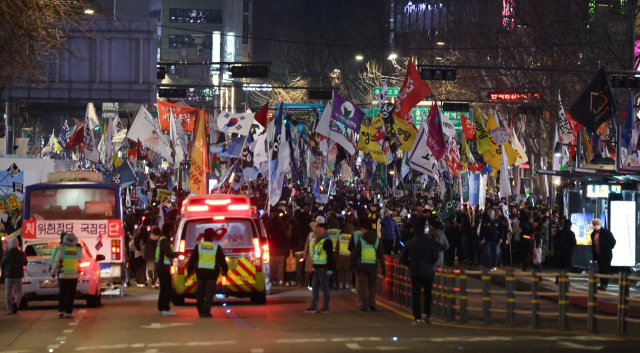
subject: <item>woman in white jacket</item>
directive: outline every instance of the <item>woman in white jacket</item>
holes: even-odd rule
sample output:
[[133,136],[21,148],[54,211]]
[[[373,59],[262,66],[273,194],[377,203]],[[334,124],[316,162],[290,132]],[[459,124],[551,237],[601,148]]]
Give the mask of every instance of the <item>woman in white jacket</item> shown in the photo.
[[88,261],[83,254],[81,247],[78,243],[77,237],[72,233],[68,233],[64,238],[56,255],[53,266],[52,277],[58,277],[59,291],[58,315],[61,319],[63,317],[71,318],[78,280],[80,276],[80,264],[85,261]]

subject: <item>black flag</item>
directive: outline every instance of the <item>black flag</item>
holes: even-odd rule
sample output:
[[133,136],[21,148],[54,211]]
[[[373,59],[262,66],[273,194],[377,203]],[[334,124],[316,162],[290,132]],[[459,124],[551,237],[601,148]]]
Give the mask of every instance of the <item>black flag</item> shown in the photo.
[[583,93],[573,105],[570,110],[571,115],[577,122],[581,124],[591,132],[596,133],[599,126],[613,117],[616,111],[616,107],[603,66],[601,66],[593,81],[589,85]]

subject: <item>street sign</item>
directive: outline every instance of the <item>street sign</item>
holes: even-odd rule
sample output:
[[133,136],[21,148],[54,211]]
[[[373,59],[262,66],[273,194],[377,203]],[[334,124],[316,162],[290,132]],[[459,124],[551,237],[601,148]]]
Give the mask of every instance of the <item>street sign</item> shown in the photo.
[[[387,98],[392,97],[397,97],[399,93],[400,89],[400,88],[397,87],[387,88]],[[374,89],[373,87],[372,93],[373,97],[376,97],[382,93],[382,87],[375,87]]]

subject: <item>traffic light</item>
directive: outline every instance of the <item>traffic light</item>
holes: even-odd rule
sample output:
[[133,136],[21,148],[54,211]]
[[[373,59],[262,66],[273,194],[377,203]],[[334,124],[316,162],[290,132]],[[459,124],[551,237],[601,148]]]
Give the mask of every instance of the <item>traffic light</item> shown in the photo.
[[640,88],[640,78],[631,77],[613,76],[611,80],[611,87],[614,88]]
[[542,115],[544,114],[544,110],[542,107],[538,106],[517,106],[517,114],[524,115]]
[[169,89],[161,88],[159,89],[158,90],[158,97],[163,98],[186,98],[187,96],[187,90],[185,89],[177,89],[173,88]]
[[241,66],[235,65],[230,67],[231,78],[267,78],[269,73],[269,67],[265,65],[257,65]]
[[308,90],[308,97],[309,99],[318,100],[331,100],[333,97],[333,91],[331,90]]
[[457,69],[431,68],[422,68],[420,71],[422,81],[423,80],[438,80],[451,81],[455,81],[457,76]]
[[467,103],[461,103],[443,102],[442,105],[442,111],[455,112],[469,112],[471,106]]

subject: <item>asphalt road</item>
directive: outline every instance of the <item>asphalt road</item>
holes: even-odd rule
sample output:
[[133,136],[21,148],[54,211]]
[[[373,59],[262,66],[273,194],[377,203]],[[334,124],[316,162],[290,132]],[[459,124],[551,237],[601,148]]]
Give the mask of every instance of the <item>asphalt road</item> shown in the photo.
[[[14,316],[0,315],[0,352],[120,352],[124,353],[213,352],[281,353],[375,351],[436,352],[440,353],[464,351],[483,352],[570,352],[589,351],[612,352],[640,352],[640,339],[544,331],[504,329],[498,325],[492,328],[457,327],[438,322],[431,325],[412,326],[412,321],[404,315],[380,306],[378,312],[360,312],[356,306],[356,296],[349,292],[332,292],[331,312],[327,314],[307,314],[303,311],[310,305],[310,292],[306,289],[275,289],[266,306],[251,305],[248,301],[235,299],[216,299],[216,304],[212,311],[213,318],[206,319],[197,317],[195,302],[187,301],[187,306],[174,308],[178,315],[173,317],[156,315],[157,290],[150,289],[127,288],[125,298],[104,298],[102,308],[88,309],[81,301],[75,310],[73,319],[59,319],[54,302],[30,303],[29,308]],[[0,308],[5,309],[4,293],[0,284]]]

